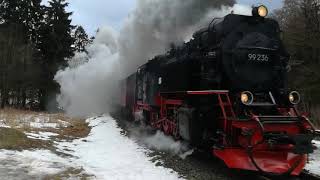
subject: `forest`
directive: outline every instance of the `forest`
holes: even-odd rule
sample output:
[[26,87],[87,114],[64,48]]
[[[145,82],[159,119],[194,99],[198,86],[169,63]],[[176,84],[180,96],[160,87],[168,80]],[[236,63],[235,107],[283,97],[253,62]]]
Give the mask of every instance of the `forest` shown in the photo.
[[53,81],[54,76],[58,70],[67,65],[67,60],[73,56],[75,51],[84,51],[84,47],[88,44],[90,40],[82,27],[71,25],[71,17],[72,13],[65,10],[68,4],[65,0],[53,0],[49,1],[47,6],[42,4],[40,0],[2,0],[0,6],[0,106],[3,108],[8,106],[18,108],[37,110],[56,110],[57,104],[54,98],[59,91],[59,85]]
[[319,41],[320,37],[320,2],[317,0],[284,0],[284,6],[280,9],[275,10],[270,17],[277,19],[282,29],[282,37],[286,47],[291,57],[288,69],[289,73],[289,87],[300,91],[303,95],[303,102],[302,106],[303,110],[311,113],[310,115],[313,120],[318,122],[319,126],[320,108],[320,92],[319,94],[320,86],[320,45]]

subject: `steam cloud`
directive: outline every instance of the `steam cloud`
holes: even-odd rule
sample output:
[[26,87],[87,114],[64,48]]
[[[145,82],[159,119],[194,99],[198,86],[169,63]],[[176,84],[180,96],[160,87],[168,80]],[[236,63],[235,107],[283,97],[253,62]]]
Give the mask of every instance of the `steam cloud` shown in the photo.
[[173,139],[173,137],[165,135],[162,131],[158,131],[154,132],[152,128],[143,124],[138,125],[133,123],[122,121],[120,126],[124,129],[126,129],[126,135],[133,139],[140,144],[141,144],[150,149],[167,152],[172,154],[177,155],[183,159],[185,159],[185,158],[193,153],[193,149],[189,146],[188,142],[182,141],[177,141]]
[[105,27],[100,29],[93,44],[87,47],[88,54],[82,53],[78,53],[69,63],[70,67],[58,72],[57,72],[55,79],[61,86],[60,90],[61,94],[57,98],[60,106],[70,115],[80,117],[85,117],[106,112],[110,107],[110,102],[114,101],[112,96],[117,90],[118,77],[120,76],[120,72],[118,60],[118,55],[116,39],[116,33],[110,28]]
[[192,37],[192,33],[207,23],[214,17],[220,17],[230,13],[233,9],[235,13],[246,14],[251,11],[249,7],[234,5],[235,0],[137,0],[136,8],[127,18],[122,28],[118,34],[108,27],[101,28],[97,34],[93,44],[87,47],[88,54],[81,53],[76,55],[70,62],[70,67],[60,71],[56,74],[55,79],[61,86],[61,93],[58,97],[59,104],[69,115],[78,116],[87,116],[107,112],[110,108],[110,104],[115,101],[114,95],[117,90],[117,82],[132,73],[141,65],[154,56],[166,52],[172,43],[178,45],[188,40]]
[[152,148],[158,150],[172,153],[173,154],[178,155],[181,159],[185,159],[194,152],[194,149],[190,149],[190,147],[188,143],[183,141],[177,141],[172,138],[173,137],[167,136],[162,132],[161,131],[157,131],[155,135],[142,137],[141,139],[145,145],[147,145],[148,148]]

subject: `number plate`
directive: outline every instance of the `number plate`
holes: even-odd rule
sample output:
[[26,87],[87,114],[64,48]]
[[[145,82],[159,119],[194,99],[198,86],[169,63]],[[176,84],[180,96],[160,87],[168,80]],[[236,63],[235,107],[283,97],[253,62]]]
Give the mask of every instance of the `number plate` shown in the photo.
[[271,55],[265,54],[251,53],[249,54],[248,55],[248,59],[249,61],[262,62],[269,62],[270,56]]

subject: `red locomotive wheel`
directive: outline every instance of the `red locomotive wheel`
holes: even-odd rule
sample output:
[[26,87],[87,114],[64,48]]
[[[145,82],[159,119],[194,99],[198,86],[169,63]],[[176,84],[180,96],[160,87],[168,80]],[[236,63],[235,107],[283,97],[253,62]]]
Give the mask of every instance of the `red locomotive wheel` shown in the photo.
[[162,124],[163,130],[165,134],[170,135],[171,133],[170,123],[169,123],[167,119],[163,120]]

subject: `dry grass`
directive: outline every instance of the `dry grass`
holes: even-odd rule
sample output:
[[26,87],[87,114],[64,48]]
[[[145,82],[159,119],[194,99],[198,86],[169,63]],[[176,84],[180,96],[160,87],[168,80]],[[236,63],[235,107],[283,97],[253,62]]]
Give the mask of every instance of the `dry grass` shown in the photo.
[[88,136],[88,133],[89,135],[91,129],[89,128],[88,123],[87,123],[84,121],[73,121],[71,126],[69,126],[57,132],[55,132],[59,134],[58,138],[67,139],[71,140],[69,139],[82,138]]
[[27,136],[22,132],[18,130],[10,128],[0,128],[0,149],[17,150],[33,149],[40,148],[48,148],[52,146],[51,142],[47,141],[31,139],[27,138]]
[[[54,142],[65,140],[69,141],[74,139],[86,137],[90,132],[90,128],[86,122],[82,119],[72,118],[60,113],[56,114],[51,114],[44,112],[34,112],[7,108],[7,109],[0,109],[0,149],[15,150],[19,151],[37,149],[45,149],[65,158],[73,156],[67,152],[61,152],[55,147]],[[71,167],[57,174],[46,176],[41,179],[90,179],[95,176],[88,175],[82,168],[75,168]],[[33,134],[39,135],[42,134],[38,132],[50,132],[58,134],[57,136],[53,135],[45,139],[34,139]],[[32,134],[25,135],[26,131],[27,132]],[[2,126],[10,126],[8,128]]]
[[35,112],[29,111],[25,111],[8,108],[4,108],[6,109],[0,109],[0,120],[5,122],[5,124],[11,127],[15,127],[19,125],[19,121],[21,121],[22,116],[26,115],[31,116],[38,114]]
[[56,123],[62,127],[64,126],[61,121],[69,123],[76,121],[83,121],[82,119],[72,118],[65,115],[61,113],[54,114],[50,114],[45,112],[36,112],[23,110],[19,110],[10,108],[5,108],[7,109],[1,109],[0,112],[0,120],[4,120],[6,124],[7,125],[13,127],[27,128],[30,126],[30,122],[38,122],[36,121],[40,119],[38,118],[43,118],[45,121],[45,123]]
[[[42,112],[37,112],[21,110],[8,108],[0,110],[0,121],[1,125],[9,126],[12,128],[0,128],[0,149],[16,149],[41,148],[54,149],[51,145],[53,140],[73,140],[73,139],[86,137],[90,132],[90,128],[87,123],[83,119],[73,118],[67,116],[61,113],[53,114]],[[36,133],[40,131],[45,132],[50,132],[59,134],[58,136],[54,136],[51,141],[45,141],[27,138],[24,132],[31,132]]]

